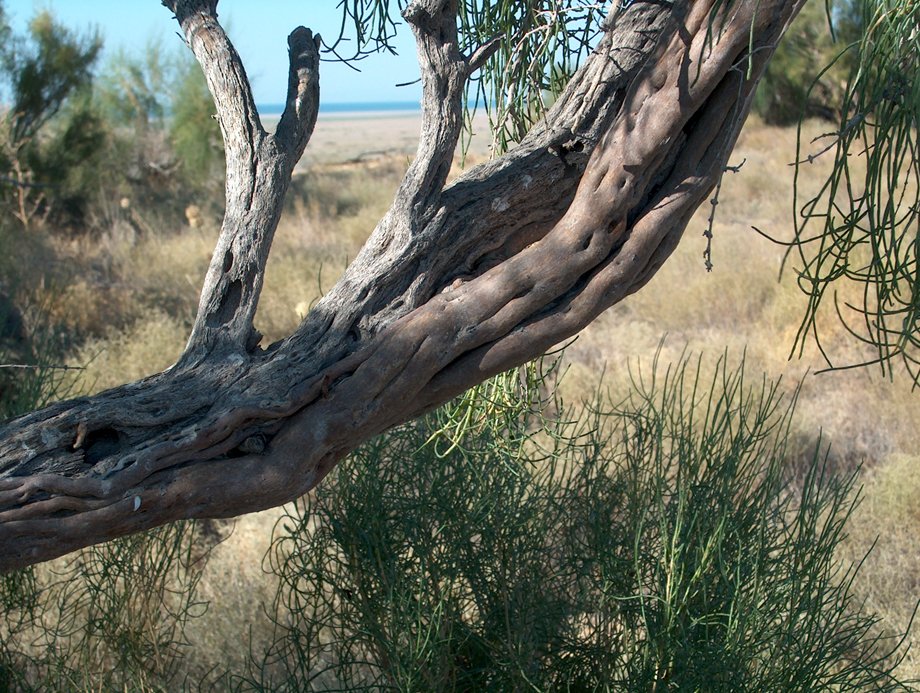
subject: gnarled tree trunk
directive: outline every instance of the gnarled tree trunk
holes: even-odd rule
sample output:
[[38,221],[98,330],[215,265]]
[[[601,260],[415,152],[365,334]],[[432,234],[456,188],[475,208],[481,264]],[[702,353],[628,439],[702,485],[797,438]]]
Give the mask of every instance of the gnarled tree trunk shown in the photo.
[[364,440],[432,408],[498,372],[525,362],[583,328],[602,311],[643,286],[672,252],[695,209],[707,198],[721,175],[772,49],[800,5],[800,0],[714,0],[625,3],[611,10],[598,46],[540,125],[514,150],[444,185],[462,126],[462,97],[468,79],[489,55],[489,45],[467,57],[458,51],[456,0],[414,0],[403,14],[416,36],[423,80],[422,142],[390,209],[339,283],[314,307],[294,334],[263,349],[253,321],[269,249],[290,178],[315,123],[319,99],[318,40],[302,26],[290,35],[290,80],[285,110],[274,135],[262,127],[241,61],[216,19],[216,0],[167,0],[205,73],[217,107],[227,152],[227,211],[204,287],[195,326],[179,363],[163,373],[89,397],[66,401],[8,422],[0,430],[0,570],[14,569],[92,544],[182,518],[226,517],[276,506],[307,492],[342,458]]

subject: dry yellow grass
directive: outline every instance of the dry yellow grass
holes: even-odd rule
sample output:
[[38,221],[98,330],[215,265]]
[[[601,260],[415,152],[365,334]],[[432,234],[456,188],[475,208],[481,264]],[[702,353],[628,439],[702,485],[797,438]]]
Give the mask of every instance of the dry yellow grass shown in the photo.
[[[884,463],[868,471],[863,478],[864,485],[862,499],[848,524],[849,536],[842,553],[843,560],[858,561],[869,552],[863,574],[858,584],[859,590],[866,601],[866,608],[882,616],[882,626],[891,634],[901,634],[908,626],[920,593],[918,570],[920,563],[920,546],[917,541],[920,531],[920,509],[916,500],[920,497],[920,478],[917,474],[920,456],[906,453],[896,453],[888,456]],[[920,677],[920,654],[913,648],[901,668],[901,673],[912,678]]]
[[[565,353],[568,372],[561,385],[568,401],[581,399],[601,387],[616,398],[628,384],[628,364],[649,363],[665,334],[662,361],[675,361],[683,351],[729,354],[735,361],[745,353],[749,372],[783,379],[790,392],[805,374],[825,366],[811,345],[799,359],[788,359],[805,301],[795,285],[794,263],[777,282],[782,250],[750,229],[753,225],[779,238],[790,238],[792,169],[788,165],[795,155],[795,132],[751,123],[745,130],[730,163],[746,162],[739,172],[727,175],[716,219],[713,249],[714,271],[706,273],[702,258],[707,207],[694,218],[679,249],[648,286],[604,315],[581,334]],[[891,383],[871,368],[807,376],[800,398],[795,448],[804,455],[822,430],[833,461],[844,470],[861,464],[868,469],[863,504],[855,517],[842,558],[857,558],[880,533],[884,538],[866,561],[858,587],[893,631],[904,629],[919,592],[914,576],[920,562],[915,540],[920,526],[915,475],[920,399],[902,376]],[[83,248],[86,263],[96,263],[115,300],[79,277],[64,288],[65,304],[84,333],[93,336],[71,357],[74,364],[89,361],[83,389],[97,390],[168,366],[183,347],[215,230],[202,228],[137,239],[113,235],[93,249]],[[355,157],[355,150],[382,136],[368,121],[360,125],[358,142],[338,142],[344,125],[317,131],[316,151],[293,188],[268,269],[257,325],[271,341],[289,332],[324,289],[330,287],[386,207],[407,161],[402,134],[389,150],[397,153],[362,165],[336,165]],[[226,665],[244,660],[248,647],[244,635],[252,624],[255,650],[268,636],[268,625],[257,605],[272,593],[273,585],[260,566],[278,510],[240,519],[234,534],[215,550],[203,584],[212,609],[193,625],[193,646],[200,661]],[[859,360],[867,354],[842,337],[842,330],[831,320],[825,328],[840,362]],[[910,658],[901,673],[920,676],[920,664]],[[822,125],[809,125],[809,137],[824,131]],[[829,163],[819,158],[814,171],[824,172]]]
[[124,331],[112,331],[104,337],[90,340],[82,345],[72,359],[72,363],[81,364],[83,369],[80,376],[79,390],[85,393],[98,392],[164,370],[177,361],[188,334],[187,325],[161,310],[154,310],[139,319]]

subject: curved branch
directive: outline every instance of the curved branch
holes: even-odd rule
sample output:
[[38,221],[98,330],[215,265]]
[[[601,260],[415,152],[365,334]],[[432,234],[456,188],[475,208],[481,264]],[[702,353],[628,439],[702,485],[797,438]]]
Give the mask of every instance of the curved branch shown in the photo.
[[[0,437],[0,571],[22,566],[92,543],[182,518],[230,516],[278,505],[306,492],[359,443],[436,405],[490,375],[524,361],[584,326],[603,309],[642,286],[673,250],[691,214],[716,183],[748,109],[753,88],[774,45],[800,4],[777,0],[707,1],[675,4],[689,11],[679,18],[661,3],[630,3],[617,11],[598,50],[541,125],[509,156],[476,169],[447,188],[433,175],[415,189],[422,195],[404,237],[391,233],[363,274],[352,270],[316,307],[293,336],[263,352],[240,349],[232,320],[195,342],[180,368],[90,398],[63,402],[4,425]],[[232,277],[241,259],[257,264],[262,256],[242,254],[238,241],[268,250],[261,223],[279,212],[280,200],[259,200],[260,195],[282,191],[289,161],[278,142],[265,137],[250,162],[260,191],[252,206],[224,223],[231,256],[224,273]],[[419,24],[448,17],[451,2],[413,3],[447,15],[420,15]]]
[[447,178],[463,124],[463,94],[469,74],[468,64],[459,51],[457,29],[457,0],[413,0],[402,14],[411,27],[416,41],[422,83],[422,123],[417,154],[391,207],[391,214],[400,214],[408,218],[414,217],[416,226],[427,219]]
[[412,28],[416,42],[422,82],[421,127],[417,152],[404,177],[389,210],[372,234],[350,271],[361,273],[365,264],[373,264],[386,248],[394,244],[403,247],[409,246],[428,222],[435,208],[451,167],[453,157],[463,125],[462,102],[469,71],[465,60],[459,51],[457,36],[457,0],[413,0],[402,14]]
[[163,4],[173,11],[187,43],[201,66],[213,99],[224,140],[227,159],[227,206],[249,207],[253,192],[249,172],[261,138],[265,133],[260,120],[245,69],[237,52],[217,19],[218,0],[163,0]]

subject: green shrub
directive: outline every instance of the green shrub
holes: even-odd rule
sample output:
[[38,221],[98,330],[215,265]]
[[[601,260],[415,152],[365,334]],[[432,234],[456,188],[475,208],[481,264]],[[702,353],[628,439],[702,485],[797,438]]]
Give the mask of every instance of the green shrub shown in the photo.
[[860,613],[849,589],[855,568],[836,564],[833,555],[853,506],[853,478],[831,478],[816,455],[800,488],[792,489],[785,476],[785,445],[792,408],[765,379],[749,388],[742,369],[732,370],[721,360],[709,384],[685,361],[636,384],[628,399],[608,412],[595,411],[586,424],[568,423],[568,415],[544,419],[535,405],[535,374],[484,385],[449,407],[367,444],[281,520],[268,565],[281,580],[276,602],[278,640],[242,687],[293,690],[725,690],[859,690],[899,686],[892,674],[897,643],[874,634],[875,618]]
[[98,76],[94,67],[103,43],[97,34],[80,35],[60,25],[49,11],[36,13],[25,36],[14,35],[0,10],[0,100],[9,106],[0,110],[0,207],[27,228],[45,224],[72,232],[104,231],[119,221],[146,232],[145,214],[148,209],[172,208],[172,219],[184,225],[183,211],[190,203],[214,211],[222,206],[222,144],[213,104],[201,71],[188,51],[166,56],[157,44],[150,44],[141,59],[117,52]]
[[[0,14],[0,33],[7,37],[0,47],[0,92],[8,96],[8,108],[0,119],[0,199],[25,228],[39,219],[46,219],[51,213],[74,208],[82,215],[86,192],[74,184],[73,169],[78,166],[92,171],[94,161],[83,161],[99,149],[100,141],[95,123],[90,123],[86,108],[72,110],[65,123],[54,128],[49,126],[77,95],[86,92],[92,81],[92,70],[102,46],[101,38],[95,34],[80,36],[58,23],[48,11],[37,13],[30,23],[28,37],[15,37],[4,23],[4,16]],[[53,130],[50,147],[47,136]]]
[[100,110],[109,122],[125,124],[138,135],[143,135],[148,129],[163,126],[166,116],[171,77],[174,71],[174,61],[166,56],[160,42],[150,41],[141,56],[136,56],[122,48],[115,51],[96,80],[96,99]]
[[28,146],[26,162],[35,179],[41,181],[47,192],[37,208],[40,218],[57,228],[81,231],[87,228],[92,205],[97,201],[101,191],[115,184],[117,168],[110,167],[106,155],[109,148],[110,129],[93,106],[89,91],[74,96],[47,130],[39,146]]
[[109,168],[123,173],[108,188],[116,194],[109,206],[117,207],[125,197],[133,210],[126,214],[161,214],[168,209],[176,223],[185,225],[184,211],[189,204],[194,204],[210,212],[219,210],[223,203],[223,145],[212,99],[200,68],[186,47],[174,52],[165,52],[159,43],[148,43],[144,55],[137,57],[119,51],[104,67],[95,83],[94,106],[104,119],[111,134],[111,141],[107,155],[111,161]]
[[195,523],[181,522],[145,534],[129,537],[87,549],[51,566],[40,566],[0,577],[0,605],[6,617],[0,627],[0,691],[174,690],[184,681],[181,672],[187,642],[183,634],[188,619],[202,615],[208,606],[195,596],[205,559],[198,547]]

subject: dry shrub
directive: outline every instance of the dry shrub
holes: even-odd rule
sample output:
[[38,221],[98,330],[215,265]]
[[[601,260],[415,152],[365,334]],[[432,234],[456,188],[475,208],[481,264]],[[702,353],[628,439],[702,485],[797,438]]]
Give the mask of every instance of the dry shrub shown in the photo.
[[122,329],[133,316],[134,307],[131,303],[130,292],[124,287],[101,282],[93,282],[80,277],[61,290],[48,289],[49,296],[47,302],[50,308],[49,315],[50,319],[63,328],[72,340],[82,340],[88,338],[101,338],[115,330]]
[[287,252],[274,254],[269,261],[266,273],[265,284],[255,321],[256,326],[265,338],[263,345],[283,338],[294,330],[321,294],[321,287],[328,288],[338,278],[345,266],[344,256],[337,260],[333,257],[317,258],[304,248],[290,247]]
[[267,267],[261,300],[255,320],[267,343],[282,338],[293,330],[316,300],[338,280],[351,258],[355,256],[377,222],[387,210],[406,165],[404,159],[391,157],[363,165],[326,166],[295,178],[289,197],[288,208],[279,225]]
[[[889,633],[901,633],[907,629],[920,599],[920,545],[916,542],[920,531],[920,510],[916,501],[920,495],[920,477],[917,473],[920,456],[902,453],[894,455],[865,475],[861,502],[853,514],[848,525],[849,532],[841,553],[845,560],[860,560],[868,551],[861,578],[855,586],[860,596],[865,599],[867,608],[882,616],[882,624]],[[901,676],[913,679],[920,679],[920,653],[911,650],[900,669]]]
[[87,394],[100,391],[162,371],[175,362],[187,340],[189,326],[164,312],[156,310],[135,322],[125,331],[114,330],[102,338],[87,341],[71,359],[73,365],[85,365],[80,381],[80,390]]

